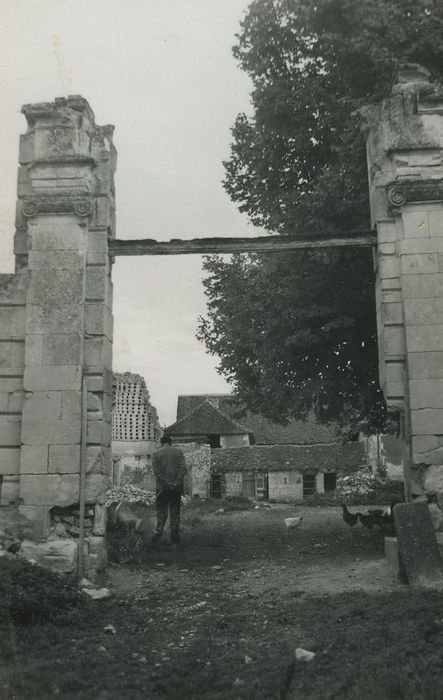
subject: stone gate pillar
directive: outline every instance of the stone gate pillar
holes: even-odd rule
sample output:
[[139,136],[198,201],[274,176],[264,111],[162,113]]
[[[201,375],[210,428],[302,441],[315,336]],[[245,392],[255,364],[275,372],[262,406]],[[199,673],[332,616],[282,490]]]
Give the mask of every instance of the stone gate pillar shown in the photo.
[[[117,154],[112,143],[113,126],[96,126],[93,112],[85,99],[78,95],[22,107],[29,128],[20,142],[15,248],[16,268],[28,275],[25,314],[25,363],[23,381],[24,399],[22,416],[19,479],[20,511],[33,527],[32,541],[22,544],[23,553],[62,571],[75,568],[79,532],[85,527],[84,570],[102,568],[105,563],[104,499],[111,471],[112,343],[112,288],[108,238],[115,236],[114,174]],[[80,523],[80,476],[83,461],[85,472],[85,521]],[[88,393],[83,401],[83,388]]]
[[400,411],[404,441],[405,480],[408,497],[411,493],[434,492],[443,495],[443,92],[428,82],[428,72],[419,66],[409,64],[402,69],[391,96],[378,107],[368,109],[369,133],[367,144],[372,222],[377,229],[376,282],[377,312],[380,365],[380,381],[389,410]]

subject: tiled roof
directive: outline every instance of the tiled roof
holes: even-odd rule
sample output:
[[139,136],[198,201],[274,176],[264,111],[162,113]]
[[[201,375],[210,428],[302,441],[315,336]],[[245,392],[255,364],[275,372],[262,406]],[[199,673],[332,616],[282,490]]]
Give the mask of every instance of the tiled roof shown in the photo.
[[334,443],[330,444],[314,445],[255,445],[248,447],[229,448],[213,450],[211,454],[211,470],[215,472],[236,472],[262,470],[275,471],[294,471],[315,472],[319,471],[350,472],[362,467],[366,462],[363,443],[351,442],[344,444]]
[[177,420],[179,420],[206,400],[210,402],[227,416],[234,420],[239,419],[248,433],[253,433],[256,444],[272,445],[297,444],[330,443],[336,441],[337,433],[334,426],[318,424],[312,417],[305,421],[291,420],[288,425],[281,425],[259,415],[248,412],[240,417],[241,408],[233,396],[226,394],[209,394],[205,395],[182,395],[178,397],[177,410]]
[[248,434],[247,428],[224,414],[209,401],[204,400],[189,413],[172,425],[167,427],[164,432],[166,435],[177,436],[205,435],[216,434],[223,435]]

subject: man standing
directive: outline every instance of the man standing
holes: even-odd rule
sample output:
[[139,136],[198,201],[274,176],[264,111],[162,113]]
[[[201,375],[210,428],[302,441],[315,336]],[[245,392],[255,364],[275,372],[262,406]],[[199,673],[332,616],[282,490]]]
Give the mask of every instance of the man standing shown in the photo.
[[171,544],[178,544],[180,540],[180,512],[181,496],[183,492],[183,481],[186,470],[185,458],[181,449],[172,446],[172,442],[170,436],[162,436],[161,441],[161,448],[154,453],[153,460],[153,467],[156,478],[156,498],[157,526],[151,542],[155,544],[161,537],[169,514],[170,520],[170,538]]

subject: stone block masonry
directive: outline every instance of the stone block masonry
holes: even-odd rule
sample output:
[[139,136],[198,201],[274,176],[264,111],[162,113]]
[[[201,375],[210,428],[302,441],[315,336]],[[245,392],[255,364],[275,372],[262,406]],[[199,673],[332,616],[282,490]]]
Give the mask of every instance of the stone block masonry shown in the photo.
[[[108,241],[115,236],[115,204],[113,176],[116,164],[116,152],[112,142],[113,127],[96,125],[93,112],[87,102],[79,95],[46,103],[25,105],[22,110],[29,128],[20,141],[15,241],[16,274],[0,276],[0,502],[2,506],[14,504],[29,523],[32,536],[22,550],[60,570],[73,570],[77,564],[80,531],[81,469],[86,473],[84,497],[89,509],[85,522],[84,562],[102,566],[106,559],[102,510],[98,511],[100,522],[95,523],[95,507],[102,507],[112,468],[110,455],[112,390],[112,298],[111,261],[108,251]],[[74,527],[64,527],[59,510],[64,508],[67,520],[76,519]],[[86,403],[87,415],[82,414]]]
[[430,83],[427,71],[416,65],[408,65],[400,74],[391,96],[380,106],[368,110],[369,125],[367,146],[373,226],[377,227],[378,248],[377,253],[376,285],[380,370],[380,382],[389,408],[402,414],[403,456],[407,493],[436,492],[443,499],[443,94],[441,88]]

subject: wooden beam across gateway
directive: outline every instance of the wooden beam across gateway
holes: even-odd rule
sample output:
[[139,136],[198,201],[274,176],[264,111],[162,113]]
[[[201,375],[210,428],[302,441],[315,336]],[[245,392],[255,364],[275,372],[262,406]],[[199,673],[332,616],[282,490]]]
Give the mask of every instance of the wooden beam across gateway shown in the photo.
[[199,254],[203,255],[241,253],[278,252],[299,249],[313,249],[347,247],[372,247],[376,245],[376,234],[371,232],[359,232],[352,236],[331,238],[313,237],[295,237],[275,235],[258,237],[228,238],[198,238],[186,240],[174,239],[167,241],[157,241],[153,239],[109,240],[109,251],[112,256],[168,255]]

